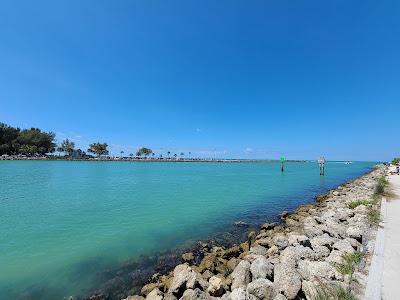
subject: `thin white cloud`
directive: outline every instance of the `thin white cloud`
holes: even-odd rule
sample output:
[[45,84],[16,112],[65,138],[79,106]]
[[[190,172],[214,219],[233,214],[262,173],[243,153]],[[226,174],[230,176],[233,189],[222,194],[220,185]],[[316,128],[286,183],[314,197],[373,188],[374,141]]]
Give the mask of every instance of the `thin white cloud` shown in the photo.
[[245,153],[247,154],[251,154],[250,153],[254,152],[254,149],[250,147],[248,147],[245,149]]
[[201,132],[201,129],[200,128],[196,128],[196,132]]

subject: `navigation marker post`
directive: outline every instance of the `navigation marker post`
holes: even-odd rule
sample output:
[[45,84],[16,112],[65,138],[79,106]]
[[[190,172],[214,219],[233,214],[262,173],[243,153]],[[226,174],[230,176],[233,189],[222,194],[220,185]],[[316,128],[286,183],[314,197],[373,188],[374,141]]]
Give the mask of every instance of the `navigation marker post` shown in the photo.
[[320,157],[322,158],[318,159],[318,161],[320,168],[320,175],[323,176],[324,176],[325,164],[325,159],[324,157]]
[[281,164],[281,172],[284,172],[284,166],[285,158],[283,157],[280,158]]

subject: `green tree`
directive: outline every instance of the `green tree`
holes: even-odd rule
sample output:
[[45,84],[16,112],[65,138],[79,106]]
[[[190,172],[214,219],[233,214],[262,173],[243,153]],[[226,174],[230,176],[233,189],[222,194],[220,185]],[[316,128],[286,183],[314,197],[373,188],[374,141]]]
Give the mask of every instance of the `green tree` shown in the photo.
[[16,140],[20,132],[20,129],[9,126],[3,123],[0,123],[0,155],[7,154],[11,155],[19,152],[19,145],[16,145]]
[[138,149],[136,154],[140,157],[142,155],[144,155],[147,159],[147,156],[151,155],[154,152],[149,148],[143,147]]
[[102,143],[96,142],[98,143],[93,143],[89,145],[89,147],[87,151],[90,153],[94,153],[95,154],[99,157],[102,155],[108,155],[109,153],[108,148],[107,150],[108,144],[106,143]]
[[72,154],[75,148],[75,143],[69,140],[70,139],[65,139],[60,145],[57,149],[57,151],[66,153],[68,156],[72,156]]
[[38,154],[43,155],[47,153],[51,153],[55,151],[56,144],[54,142],[55,138],[55,134],[51,132],[47,133],[48,132],[43,132],[37,128],[33,128],[29,129],[25,129],[19,132],[18,136],[13,142],[14,147],[20,147],[18,152],[29,155]]

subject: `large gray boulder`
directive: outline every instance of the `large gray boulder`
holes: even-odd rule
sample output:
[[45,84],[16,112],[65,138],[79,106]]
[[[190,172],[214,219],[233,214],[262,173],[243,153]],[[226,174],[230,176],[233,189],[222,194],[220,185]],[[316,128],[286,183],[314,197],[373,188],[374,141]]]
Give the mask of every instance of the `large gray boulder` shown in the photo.
[[280,292],[284,294],[288,299],[294,299],[297,295],[301,287],[301,278],[295,267],[295,263],[292,263],[290,258],[286,259],[288,260],[281,261],[281,263],[276,264],[274,268],[274,288],[276,292]]
[[174,274],[169,290],[170,293],[177,293],[183,289],[192,289],[199,285],[204,289],[208,288],[208,283],[202,278],[200,274],[197,273],[193,270],[186,264],[182,264],[175,267],[173,274]]
[[341,273],[338,273],[334,266],[330,263],[325,261],[311,261],[303,260],[298,262],[298,271],[303,279],[308,281],[318,279],[324,279],[329,280],[342,279]]
[[236,289],[241,288],[245,289],[247,285],[250,281],[250,264],[247,260],[242,260],[236,267],[234,270],[231,275],[232,279],[232,284],[231,288],[232,292]]
[[249,283],[246,290],[248,294],[253,295],[259,299],[272,299],[272,296],[274,292],[273,285],[273,283],[267,279],[263,278],[259,278]]
[[355,251],[351,244],[348,240],[339,240],[333,244],[332,248],[340,251],[344,253],[354,253]]
[[273,273],[273,270],[274,266],[263,256],[259,256],[259,257],[255,259],[252,263],[250,267],[251,274],[253,279],[266,278],[271,278]]
[[230,294],[230,299],[233,300],[247,300],[246,293],[246,291],[242,288],[236,288],[235,290],[234,288]]

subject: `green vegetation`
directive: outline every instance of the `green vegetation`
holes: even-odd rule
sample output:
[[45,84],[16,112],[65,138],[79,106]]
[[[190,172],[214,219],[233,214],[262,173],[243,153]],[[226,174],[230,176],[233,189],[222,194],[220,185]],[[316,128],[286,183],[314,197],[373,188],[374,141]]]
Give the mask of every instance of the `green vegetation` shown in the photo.
[[374,195],[377,196],[383,196],[385,192],[385,188],[388,184],[388,182],[384,176],[382,176],[378,178],[376,187],[375,188]]
[[368,219],[371,225],[376,226],[378,226],[381,221],[381,217],[380,212],[379,210],[375,208],[371,208],[368,213]]
[[394,158],[391,163],[394,165],[396,165],[400,163],[400,158]]
[[362,205],[368,206],[367,207],[371,205],[371,202],[367,200],[355,200],[353,201],[348,204],[348,208],[353,209],[354,209],[359,206]]
[[147,158],[147,156],[151,155],[153,152],[150,148],[142,147],[137,150],[136,155],[140,157],[141,156],[143,155],[144,156]]
[[68,156],[72,156],[72,154],[75,148],[75,143],[69,140],[70,139],[65,139],[60,145],[57,149],[58,152],[63,152],[67,154]]
[[317,288],[315,292],[312,296],[312,300],[356,300],[356,298],[351,292],[351,291],[344,288],[338,285],[334,285],[330,286],[326,286]]
[[353,253],[347,253],[342,256],[342,260],[343,259],[342,263],[336,263],[335,266],[338,272],[342,274],[343,275],[348,275],[352,276],[356,267],[361,261],[363,254],[359,252],[355,252]]
[[96,142],[98,143],[93,143],[89,145],[89,147],[88,152],[96,154],[99,158],[102,155],[108,155],[109,152],[107,148],[108,146],[108,144],[106,143],[102,143]]
[[23,129],[17,128],[9,126],[3,123],[0,123],[0,155],[6,154],[9,155],[14,155],[21,154],[30,156],[35,155],[43,155],[47,153],[51,153],[55,151],[56,146],[54,142],[55,134],[51,132],[42,132],[39,128]]

